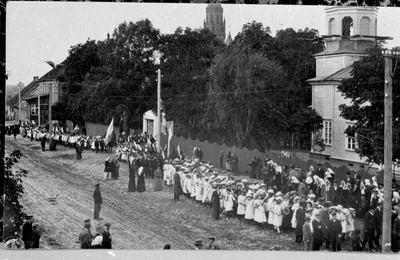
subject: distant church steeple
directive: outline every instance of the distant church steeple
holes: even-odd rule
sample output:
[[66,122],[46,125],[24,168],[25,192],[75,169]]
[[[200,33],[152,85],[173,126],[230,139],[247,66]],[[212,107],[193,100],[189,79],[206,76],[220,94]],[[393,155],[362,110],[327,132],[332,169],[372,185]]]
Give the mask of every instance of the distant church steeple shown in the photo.
[[225,42],[226,35],[225,32],[225,25],[226,23],[224,18],[223,17],[223,9],[220,3],[211,3],[207,5],[206,12],[206,19],[204,23],[204,28],[207,28],[216,35],[218,39],[219,39],[223,42]]

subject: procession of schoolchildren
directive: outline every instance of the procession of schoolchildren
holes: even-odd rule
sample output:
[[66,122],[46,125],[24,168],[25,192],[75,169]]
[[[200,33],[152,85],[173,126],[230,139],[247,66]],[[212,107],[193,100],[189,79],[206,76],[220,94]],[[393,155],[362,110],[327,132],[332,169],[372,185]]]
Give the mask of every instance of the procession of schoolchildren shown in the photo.
[[[116,157],[105,162],[104,179],[118,179],[118,163],[125,161],[129,164],[129,192],[137,191],[142,192],[146,191],[144,178],[155,179],[153,187],[155,191],[163,189],[173,191],[175,201],[182,200],[182,196],[199,204],[212,208],[210,218],[217,220],[221,218],[237,218],[244,223],[277,233],[292,232],[298,250],[313,251],[323,250],[340,251],[342,243],[351,243],[352,251],[378,251],[383,250],[379,240],[382,235],[383,201],[383,185],[377,182],[376,175],[366,180],[356,173],[353,177],[349,171],[344,179],[337,178],[331,168],[323,169],[319,163],[316,168],[301,169],[292,165],[288,166],[280,165],[268,158],[253,158],[249,163],[249,168],[254,169],[254,164],[260,165],[262,174],[256,174],[252,171],[248,179],[237,177],[237,169],[231,153],[224,159],[224,152],[220,151],[220,157],[215,159],[219,165],[203,161],[203,153],[200,147],[195,147],[189,158],[176,151],[167,159],[164,153],[156,154],[153,137],[145,135],[128,136],[123,132],[116,140]],[[392,187],[391,248],[393,252],[400,252],[400,204],[399,187],[393,178]],[[105,137],[89,137],[68,132],[69,140],[81,140],[82,149],[91,149],[96,152],[106,148],[108,144],[99,145]],[[96,239],[87,235],[81,241],[81,248],[90,248]],[[362,226],[355,228],[355,218],[364,220]],[[202,246],[202,240],[194,242],[194,247],[199,250]],[[64,140],[66,134],[54,133],[59,136],[57,140]],[[38,129],[36,136],[32,137],[33,130],[29,138],[45,135]],[[84,222],[86,230],[90,225],[90,219]],[[110,229],[103,225],[101,234]],[[107,244],[107,249],[112,246]],[[138,181],[134,181],[137,175]]]

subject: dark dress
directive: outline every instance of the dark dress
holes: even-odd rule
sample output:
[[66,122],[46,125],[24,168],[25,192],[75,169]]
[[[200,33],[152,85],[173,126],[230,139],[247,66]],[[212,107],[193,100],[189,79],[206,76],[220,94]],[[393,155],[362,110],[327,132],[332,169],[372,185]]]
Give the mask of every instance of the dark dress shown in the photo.
[[154,173],[155,178],[154,183],[154,191],[162,191],[163,187],[163,185],[162,172],[158,170],[155,170]]
[[303,235],[303,226],[305,222],[305,212],[303,208],[298,208],[296,212],[296,216],[295,216],[297,224],[295,230],[296,239],[295,242],[300,243],[302,243]]
[[215,190],[212,195],[212,200],[211,198],[212,206],[212,217],[216,220],[220,219],[219,218],[220,212],[220,196],[218,191],[216,190]]
[[174,177],[174,201],[175,201],[179,200],[179,196],[183,194],[183,191],[181,185],[180,176],[178,172],[175,172]]
[[129,177],[128,192],[135,192],[136,190],[135,176],[136,174],[136,167],[134,165],[130,165],[129,168]]
[[[139,169],[139,171],[137,186],[137,191],[140,192],[144,192],[145,190],[145,175],[144,170],[142,165]],[[141,171],[143,172],[140,173],[140,171]],[[140,169],[141,168],[143,169]]]

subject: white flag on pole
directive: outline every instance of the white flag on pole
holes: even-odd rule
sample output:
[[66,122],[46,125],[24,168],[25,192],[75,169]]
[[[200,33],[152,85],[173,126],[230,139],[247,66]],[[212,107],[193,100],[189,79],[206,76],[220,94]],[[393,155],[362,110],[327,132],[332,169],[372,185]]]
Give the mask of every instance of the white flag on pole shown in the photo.
[[179,158],[181,155],[179,143],[177,147],[178,154]]
[[114,125],[113,127],[114,119],[113,117],[112,120],[107,130],[106,136],[105,139],[105,143],[106,145],[111,141],[113,130],[114,132]]

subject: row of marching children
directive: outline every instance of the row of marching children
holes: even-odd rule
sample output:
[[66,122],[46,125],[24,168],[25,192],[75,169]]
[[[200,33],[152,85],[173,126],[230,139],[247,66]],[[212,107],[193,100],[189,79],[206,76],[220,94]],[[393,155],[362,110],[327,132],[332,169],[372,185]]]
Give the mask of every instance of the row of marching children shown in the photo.
[[184,195],[198,204],[212,207],[212,217],[217,221],[222,215],[228,218],[235,217],[248,224],[257,226],[262,229],[270,229],[278,233],[285,231],[294,232],[293,240],[299,245],[299,249],[319,251],[322,245],[333,251],[341,251],[341,242],[345,239],[349,239],[354,231],[354,209],[345,209],[340,205],[334,206],[329,202],[325,202],[323,198],[317,200],[314,194],[306,195],[299,195],[297,191],[292,191],[284,194],[280,191],[276,191],[259,182],[250,182],[245,179],[237,180],[228,172],[214,168],[210,163],[203,163],[196,159],[188,159],[182,160],[177,159],[164,161],[164,180],[167,186],[174,186],[175,194],[175,201],[179,201],[179,195]]

